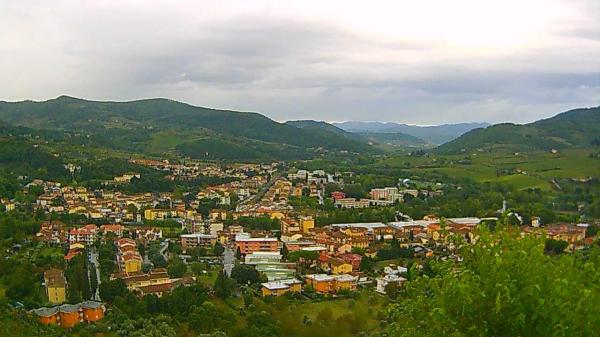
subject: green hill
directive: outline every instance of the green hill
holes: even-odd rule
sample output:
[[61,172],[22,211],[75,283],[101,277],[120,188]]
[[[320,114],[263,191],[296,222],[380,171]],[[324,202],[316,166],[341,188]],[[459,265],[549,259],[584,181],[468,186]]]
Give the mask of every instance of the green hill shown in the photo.
[[[299,128],[289,124],[276,122],[258,113],[240,112],[199,107],[166,99],[151,99],[126,102],[102,102],[85,100],[64,96],[42,102],[27,101],[17,102],[0,102],[0,119],[13,124],[42,129],[59,130],[75,134],[84,134],[98,146],[122,150],[152,154],[159,154],[170,151],[191,155],[207,151],[193,151],[189,149],[219,144],[218,148],[227,149],[228,154],[224,157],[234,159],[236,151],[249,151],[240,154],[240,158],[249,159],[249,154],[256,153],[245,146],[249,144],[251,148],[260,147],[260,153],[274,153],[273,159],[281,158],[278,154],[283,146],[285,155],[299,153],[303,156],[311,156],[318,148],[330,151],[370,152],[375,150],[365,142],[357,141],[350,141],[342,135],[323,129],[309,129]],[[264,157],[261,155],[255,155],[256,160]],[[217,150],[214,157],[221,158]]]
[[550,118],[523,125],[503,123],[470,131],[458,138],[438,147],[435,152],[449,154],[478,150],[487,151],[533,151],[572,148],[583,148],[600,145],[600,107],[570,110]]

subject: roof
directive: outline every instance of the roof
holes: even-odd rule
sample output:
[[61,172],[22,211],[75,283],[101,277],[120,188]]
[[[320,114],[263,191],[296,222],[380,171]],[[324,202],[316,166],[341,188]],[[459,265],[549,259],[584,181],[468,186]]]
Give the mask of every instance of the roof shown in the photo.
[[260,284],[264,287],[270,290],[274,290],[285,289],[289,288],[291,285],[296,284],[301,284],[302,282],[294,278],[290,279],[283,279],[264,283]]
[[67,313],[77,312],[79,311],[79,307],[78,305],[64,304],[60,306],[59,305],[58,309],[60,312]]
[[51,308],[45,307],[40,307],[42,308],[34,309],[33,311],[37,316],[44,317],[48,317],[54,315],[58,312],[58,307],[49,307]]
[[103,308],[103,304],[99,302],[93,301],[86,301],[82,303],[81,302],[81,306],[84,308],[91,309]]
[[354,276],[347,274],[340,274],[342,275],[338,275],[334,276],[336,281],[341,282],[354,282],[358,280],[358,278]]
[[310,274],[305,276],[305,277],[311,279],[315,281],[332,281],[334,278],[334,276],[325,274]]
[[364,228],[368,230],[368,231],[372,231],[375,228],[381,228],[386,227],[388,226],[383,223],[379,222],[376,222],[372,223],[357,223],[337,224],[333,224],[330,226],[335,227],[342,228],[346,227],[351,228]]

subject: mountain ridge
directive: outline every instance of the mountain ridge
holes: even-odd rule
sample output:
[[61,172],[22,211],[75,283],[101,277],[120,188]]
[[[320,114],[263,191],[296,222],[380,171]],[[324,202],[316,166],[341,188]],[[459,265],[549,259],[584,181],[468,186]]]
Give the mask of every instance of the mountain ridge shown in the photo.
[[[169,151],[179,151],[182,146],[187,149],[204,147],[194,143],[218,140],[220,145],[247,144],[261,148],[261,153],[267,155],[270,148],[281,148],[283,144],[296,149],[292,152],[304,153],[308,156],[314,153],[314,149],[325,149],[331,151],[344,151],[366,153],[377,151],[363,140],[351,139],[326,130],[299,128],[290,124],[277,122],[257,112],[246,112],[199,107],[165,98],[154,98],[123,102],[111,101],[94,101],[63,95],[54,99],[43,101],[0,102],[0,120],[19,126],[89,134],[107,147],[124,148],[133,148],[140,151],[156,151],[165,149],[155,144],[169,143]],[[187,155],[196,156],[195,151],[186,151]],[[184,143],[192,143],[193,146],[183,146]],[[273,151],[284,155],[285,151]]]
[[496,124],[485,128],[474,129],[455,139],[438,147],[435,151],[439,153],[457,153],[476,150],[521,151],[532,151],[595,146],[600,145],[600,138],[598,130],[600,130],[600,106],[590,108],[581,108],[569,110],[558,114],[552,117],[525,124],[505,123]]

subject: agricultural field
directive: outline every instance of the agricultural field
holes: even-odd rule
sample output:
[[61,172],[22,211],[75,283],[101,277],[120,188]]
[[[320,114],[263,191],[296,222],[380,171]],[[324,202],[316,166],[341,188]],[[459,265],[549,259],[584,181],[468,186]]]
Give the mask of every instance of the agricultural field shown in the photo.
[[572,149],[555,153],[545,152],[515,153],[510,154],[504,153],[476,153],[469,155],[436,155],[415,157],[407,156],[387,158],[377,163],[378,166],[405,168],[415,172],[424,172],[439,173],[458,178],[468,178],[478,182],[501,182],[518,189],[537,188],[544,190],[550,190],[554,188],[552,179],[569,178],[580,179],[590,177],[598,177],[600,173],[600,159],[590,158],[590,150]]

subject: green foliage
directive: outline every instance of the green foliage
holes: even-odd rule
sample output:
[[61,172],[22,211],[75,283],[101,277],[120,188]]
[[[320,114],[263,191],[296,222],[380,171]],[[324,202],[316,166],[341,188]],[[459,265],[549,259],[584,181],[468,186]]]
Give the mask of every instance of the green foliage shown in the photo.
[[562,254],[567,247],[568,247],[568,242],[562,240],[546,239],[545,242],[545,250],[546,252],[550,252],[556,254]]
[[171,278],[179,278],[183,277],[187,270],[187,266],[179,257],[175,256],[169,260],[167,269],[168,273]]
[[236,320],[234,312],[226,308],[216,306],[211,302],[206,301],[200,305],[193,308],[189,317],[190,327],[198,333],[205,334],[212,333],[219,330],[228,329]]
[[214,285],[214,288],[216,295],[223,299],[227,299],[231,296],[234,286],[234,282],[226,275],[224,271],[221,271],[218,275]]
[[599,279],[600,250],[595,246],[586,258],[581,254],[549,256],[544,253],[544,242],[531,236],[520,238],[501,230],[495,235],[484,233],[476,244],[464,248],[461,252],[465,260],[461,263],[446,262],[434,264],[435,276],[421,276],[407,283],[402,299],[389,307],[389,334],[396,336],[584,336],[594,335],[600,326],[600,284],[594,280]]
[[252,217],[242,216],[236,220],[239,225],[243,226],[245,230],[279,230],[281,227],[281,223],[279,219],[272,219],[268,216]]
[[67,299],[69,303],[73,304],[81,302],[83,300],[89,300],[91,297],[91,289],[88,274],[88,265],[87,254],[86,252],[76,255],[69,263],[64,273],[67,280],[68,289],[67,290]]
[[108,280],[104,281],[100,284],[99,289],[100,296],[102,300],[110,303],[114,301],[117,297],[121,296],[125,296],[128,292],[127,287],[122,279],[115,279],[113,280]]
[[251,265],[242,265],[238,264],[233,267],[231,274],[231,278],[235,280],[238,284],[242,285],[253,284],[257,284],[261,282],[261,278],[259,272]]

